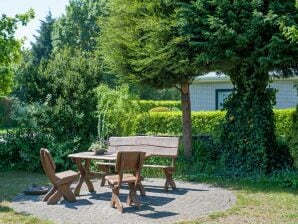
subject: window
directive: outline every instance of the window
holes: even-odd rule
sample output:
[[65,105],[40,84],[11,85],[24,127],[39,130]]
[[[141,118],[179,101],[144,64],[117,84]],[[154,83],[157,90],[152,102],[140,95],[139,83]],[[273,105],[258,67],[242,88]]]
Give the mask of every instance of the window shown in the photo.
[[224,102],[227,97],[233,92],[233,89],[216,89],[216,110],[222,109],[223,107]]

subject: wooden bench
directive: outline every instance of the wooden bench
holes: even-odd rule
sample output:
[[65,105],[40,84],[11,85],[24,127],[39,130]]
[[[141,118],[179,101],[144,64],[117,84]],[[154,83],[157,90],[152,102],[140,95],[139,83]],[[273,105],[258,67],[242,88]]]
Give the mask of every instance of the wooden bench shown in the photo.
[[[111,153],[116,153],[120,151],[140,151],[146,153],[146,158],[153,157],[166,157],[171,159],[171,164],[167,165],[149,164],[144,163],[143,167],[152,168],[156,168],[163,169],[164,173],[165,173],[166,181],[164,186],[164,190],[167,191],[170,185],[174,189],[176,189],[176,185],[173,179],[173,175],[175,170],[175,162],[178,155],[179,141],[179,137],[167,137],[145,136],[134,136],[130,137],[109,137],[109,146],[107,151]],[[101,186],[104,186],[105,182],[105,175],[109,174],[109,166],[115,166],[115,162],[98,162],[97,164],[100,170],[104,173],[102,179]],[[143,189],[140,189],[143,196],[145,193]]]

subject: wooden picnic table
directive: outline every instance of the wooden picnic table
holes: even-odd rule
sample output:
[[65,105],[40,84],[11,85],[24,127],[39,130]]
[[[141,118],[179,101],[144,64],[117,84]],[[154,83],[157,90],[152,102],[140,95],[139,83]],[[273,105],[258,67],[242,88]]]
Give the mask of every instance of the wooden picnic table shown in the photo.
[[98,155],[93,152],[89,151],[88,152],[84,152],[76,153],[68,155],[68,157],[72,159],[76,164],[80,173],[80,176],[79,181],[75,189],[74,193],[77,197],[80,193],[80,189],[84,181],[86,183],[88,188],[89,192],[93,192],[94,191],[94,187],[90,179],[95,176],[93,175],[95,174],[90,171],[90,166],[91,160],[102,160],[109,161],[115,164],[117,156],[117,153],[113,153],[107,152],[102,155]]

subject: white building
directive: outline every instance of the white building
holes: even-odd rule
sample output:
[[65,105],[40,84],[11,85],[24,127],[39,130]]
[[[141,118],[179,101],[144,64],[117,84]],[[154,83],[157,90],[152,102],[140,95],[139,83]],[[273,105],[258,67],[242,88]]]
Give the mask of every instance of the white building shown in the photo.
[[[190,89],[191,107],[192,111],[211,111],[221,109],[224,101],[227,96],[232,92],[233,86],[230,80],[227,76],[223,75],[217,75],[214,71],[202,76],[196,77],[192,84],[190,85]],[[276,103],[275,108],[279,109],[286,108],[292,108],[296,106],[298,102],[297,88],[293,85],[298,84],[298,76],[294,77],[281,79],[274,79],[273,82],[268,85],[268,88],[272,88],[277,89],[276,98]]]

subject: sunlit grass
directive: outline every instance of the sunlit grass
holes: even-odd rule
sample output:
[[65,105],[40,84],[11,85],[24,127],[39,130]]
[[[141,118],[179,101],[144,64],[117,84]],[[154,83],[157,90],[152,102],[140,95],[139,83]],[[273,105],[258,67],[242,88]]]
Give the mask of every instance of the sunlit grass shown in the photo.
[[29,215],[16,213],[10,208],[10,204],[9,200],[10,200],[14,197],[22,192],[33,184],[47,184],[47,179],[44,175],[28,173],[24,172],[9,171],[7,172],[0,172],[0,223],[19,224],[48,224],[52,222],[44,221]]
[[283,223],[294,224],[298,223],[298,194],[297,189],[286,189],[277,185],[273,182],[269,181],[256,181],[255,183],[252,181],[224,181],[206,180],[206,181],[223,187],[232,191],[236,195],[237,199],[235,206],[228,210],[223,212],[216,212],[191,222],[183,222],[184,224],[215,223],[233,224],[262,223]]

